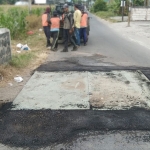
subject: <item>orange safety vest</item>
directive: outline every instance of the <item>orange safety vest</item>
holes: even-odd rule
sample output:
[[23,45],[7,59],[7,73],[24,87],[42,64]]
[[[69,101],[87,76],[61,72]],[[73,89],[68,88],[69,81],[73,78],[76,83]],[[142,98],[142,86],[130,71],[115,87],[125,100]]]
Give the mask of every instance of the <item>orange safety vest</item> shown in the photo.
[[47,17],[48,15],[47,14],[43,14],[42,17],[42,26],[48,26]]
[[80,26],[83,27],[87,27],[87,23],[88,15],[87,13],[84,13],[81,18],[81,21]]
[[60,18],[56,17],[54,17],[50,19],[51,23],[51,29],[58,28],[60,28]]

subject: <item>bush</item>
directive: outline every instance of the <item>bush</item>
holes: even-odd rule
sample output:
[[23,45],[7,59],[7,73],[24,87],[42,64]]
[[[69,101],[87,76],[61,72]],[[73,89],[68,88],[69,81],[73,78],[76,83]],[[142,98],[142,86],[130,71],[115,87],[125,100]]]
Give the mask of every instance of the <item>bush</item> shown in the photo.
[[[11,38],[14,39],[22,39],[26,37],[26,34],[28,27],[34,28],[39,27],[39,21],[41,24],[41,20],[36,16],[40,16],[43,12],[43,8],[34,8],[32,14],[35,14],[35,20],[31,15],[30,19],[31,18],[29,22],[27,24],[27,19],[26,21],[27,16],[30,16],[27,7],[11,7],[4,13],[0,8],[0,27],[3,28],[8,28],[10,30]],[[31,22],[31,26],[30,24]]]
[[28,26],[27,24],[27,28],[30,30],[33,30],[37,28],[41,28],[42,24],[41,26],[41,16],[31,15],[29,16],[27,16],[26,19]]
[[144,0],[134,0],[133,2],[133,6],[144,6]]
[[40,15],[44,12],[44,8],[36,8],[32,9],[32,13],[33,15],[42,16]]
[[115,15],[111,12],[109,11],[98,11],[100,12],[96,12],[96,15],[104,19],[109,19],[109,18],[114,16]]
[[0,16],[0,27],[8,28],[10,31],[12,40],[13,39],[18,38],[24,36],[24,34],[26,31],[26,24],[25,19],[27,15],[27,12],[25,11],[19,11],[18,9],[12,8],[10,9],[9,9],[7,13],[1,13]]
[[108,4],[108,10],[114,13],[115,14],[120,14],[120,8],[121,10],[120,4],[120,0],[112,0],[114,1],[110,1]]
[[103,11],[107,11],[107,3],[103,0],[96,0],[95,4],[93,6],[92,11],[94,12]]

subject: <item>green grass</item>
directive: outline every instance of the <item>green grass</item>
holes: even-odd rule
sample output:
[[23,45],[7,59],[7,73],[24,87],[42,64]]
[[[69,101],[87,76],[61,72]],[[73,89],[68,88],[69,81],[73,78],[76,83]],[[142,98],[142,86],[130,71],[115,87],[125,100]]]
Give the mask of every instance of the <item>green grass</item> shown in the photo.
[[[30,18],[30,15],[28,11],[28,7],[12,7],[4,6],[4,8],[0,7],[0,27],[3,28],[8,28],[10,31],[11,39],[24,39],[28,36],[26,34],[30,25],[30,24],[27,23],[26,17],[29,16]],[[42,7],[33,7],[32,10],[32,14],[35,15],[35,19],[36,18],[40,16],[41,16],[44,11],[44,8]],[[32,19],[33,21],[31,23],[36,25],[40,25],[39,24],[38,22],[42,22],[40,20]],[[6,7],[7,11],[5,9]],[[36,28],[36,27],[37,26],[33,27]],[[36,22],[33,22],[34,21]]]
[[97,12],[94,14],[101,18],[112,22],[117,22],[109,17],[112,17],[117,16],[112,12],[110,11],[101,11]]
[[25,67],[29,65],[32,60],[33,62],[36,57],[34,53],[32,52],[25,52],[20,54],[15,54],[13,55],[11,60],[9,64],[14,67],[18,68],[22,68]]

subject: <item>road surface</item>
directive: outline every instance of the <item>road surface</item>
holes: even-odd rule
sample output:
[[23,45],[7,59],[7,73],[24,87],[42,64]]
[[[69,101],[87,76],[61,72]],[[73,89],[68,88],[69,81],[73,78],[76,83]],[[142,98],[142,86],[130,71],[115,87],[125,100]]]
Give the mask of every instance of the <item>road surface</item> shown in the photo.
[[[150,83],[149,85],[150,74],[149,70],[150,62],[150,50],[121,36],[99,20],[96,16],[91,15],[91,28],[89,40],[87,46],[81,46],[77,52],[71,52],[71,46],[68,53],[61,53],[62,47],[60,44],[58,52],[51,52],[46,62],[37,69],[30,80],[15,100],[13,104],[6,104],[0,111],[0,150],[11,150],[15,149],[36,150],[99,150],[150,150],[150,111],[149,103],[150,99],[149,95]],[[104,100],[107,93],[114,96],[116,101],[118,101],[117,106],[113,107],[111,100],[105,105],[100,105],[98,102],[98,107],[94,108],[96,101],[90,101],[92,96],[96,96],[97,92],[105,87],[105,89],[101,94],[106,93],[99,99]],[[131,94],[136,94],[131,97],[133,107],[131,108],[126,106],[126,108],[120,106],[121,102],[124,103]],[[123,91],[126,94],[119,103],[120,98],[113,94],[117,92],[119,90],[118,94]],[[142,93],[138,96],[138,100],[133,98],[137,96],[140,92]],[[58,101],[58,94],[63,101]],[[130,101],[126,103],[129,106],[131,105]],[[141,103],[140,98],[145,101]],[[85,102],[81,104],[79,106],[80,101]],[[73,96],[69,96],[71,92]],[[74,102],[72,107],[71,102]],[[51,87],[49,81],[51,81]],[[65,88],[59,88],[63,86]],[[64,104],[66,102],[63,106],[60,103]],[[140,91],[139,93],[135,92]]]

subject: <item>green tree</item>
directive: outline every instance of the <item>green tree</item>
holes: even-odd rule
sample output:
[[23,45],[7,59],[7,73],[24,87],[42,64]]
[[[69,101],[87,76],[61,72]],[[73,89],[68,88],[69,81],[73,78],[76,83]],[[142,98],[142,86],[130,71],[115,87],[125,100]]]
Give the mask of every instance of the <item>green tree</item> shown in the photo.
[[95,4],[93,6],[93,10],[94,12],[103,11],[107,11],[107,3],[103,0],[96,0]]
[[133,0],[133,6],[144,6],[144,0]]
[[108,10],[116,14],[119,14],[120,12],[120,5],[121,1],[119,0],[113,0],[109,2],[108,5]]
[[18,0],[0,0],[0,4],[13,4]]

